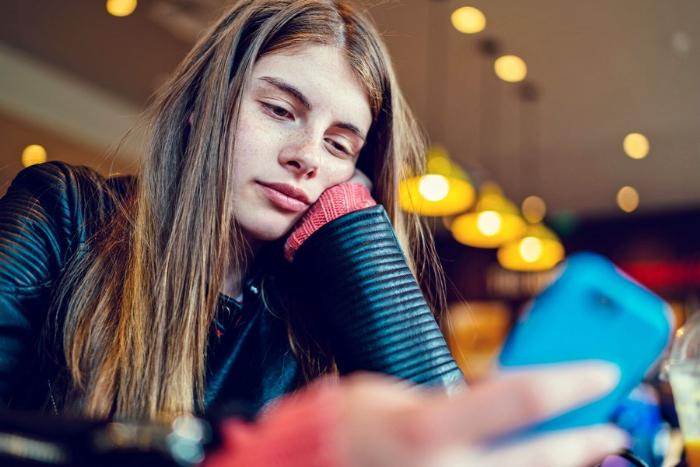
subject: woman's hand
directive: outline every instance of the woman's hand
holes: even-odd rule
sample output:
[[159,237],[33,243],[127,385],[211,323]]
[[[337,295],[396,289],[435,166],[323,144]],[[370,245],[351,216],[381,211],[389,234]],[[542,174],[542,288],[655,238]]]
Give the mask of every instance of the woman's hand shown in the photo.
[[356,168],[354,174],[348,181],[333,186],[325,190],[318,199],[306,212],[292,230],[284,246],[285,257],[288,261],[292,262],[296,252],[306,239],[325,224],[347,213],[376,205],[370,194],[372,184],[368,177]]
[[483,383],[454,396],[427,393],[375,376],[364,375],[349,378],[342,385],[344,409],[339,425],[348,466],[381,467],[388,466],[419,467],[558,466],[587,466],[624,447],[627,438],[620,430],[611,426],[597,426],[540,435],[496,447],[488,447],[490,441],[537,422],[554,416],[582,403],[599,397],[613,388],[617,381],[617,371],[606,365],[591,364],[559,365],[502,376]]
[[326,378],[270,406],[255,424],[248,424],[233,420],[222,425],[223,446],[207,458],[206,467],[259,467],[273,465],[280,467],[500,467],[504,466],[533,467],[587,466],[625,447],[626,437],[619,429],[606,425],[543,434],[506,443],[491,444],[493,441],[539,421],[547,419],[585,402],[600,397],[615,386],[619,375],[613,367],[599,363],[587,363],[542,367],[498,377],[454,395],[427,391],[388,378],[370,374],[361,374],[336,381]]

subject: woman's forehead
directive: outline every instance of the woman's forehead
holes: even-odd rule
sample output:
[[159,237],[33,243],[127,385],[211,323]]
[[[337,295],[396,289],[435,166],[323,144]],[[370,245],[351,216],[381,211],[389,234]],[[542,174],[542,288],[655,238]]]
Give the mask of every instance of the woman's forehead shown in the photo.
[[302,95],[312,109],[340,114],[346,118],[351,118],[359,128],[368,129],[372,119],[367,89],[351,66],[343,50],[333,46],[317,44],[309,44],[267,54],[258,59],[253,68],[252,84],[254,88],[268,85],[272,82],[283,83]]

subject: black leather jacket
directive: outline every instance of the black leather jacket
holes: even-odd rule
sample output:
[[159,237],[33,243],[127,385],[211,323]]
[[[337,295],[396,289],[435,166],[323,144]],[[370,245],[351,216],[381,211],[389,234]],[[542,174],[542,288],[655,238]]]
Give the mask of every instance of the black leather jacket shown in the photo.
[[[318,320],[332,347],[339,371],[343,374],[359,370],[377,371],[425,385],[443,385],[460,384],[462,376],[448,350],[442,335],[406,263],[386,214],[381,205],[348,214],[322,227],[302,245],[291,268],[292,276],[313,285],[313,300],[309,300],[309,319]],[[60,383],[66,367],[61,352],[41,348],[41,331],[57,332],[53,320],[47,319],[53,290],[72,255],[81,254],[81,249],[111,208],[106,189],[124,192],[134,183],[131,177],[104,178],[91,169],[51,161],[20,171],[0,203],[0,403],[11,408],[60,412]],[[245,282],[243,305],[224,295],[219,296],[217,318],[210,342],[205,400],[208,408],[233,399],[253,412],[271,400],[304,384],[299,363],[289,347],[286,322],[274,308],[274,300],[261,300],[261,287],[268,278],[265,269],[255,268]]]

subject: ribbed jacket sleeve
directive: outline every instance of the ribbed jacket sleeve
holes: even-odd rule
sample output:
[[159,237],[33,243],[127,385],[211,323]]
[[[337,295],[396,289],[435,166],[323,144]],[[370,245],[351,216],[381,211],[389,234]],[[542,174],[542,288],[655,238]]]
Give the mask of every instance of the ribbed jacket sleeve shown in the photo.
[[387,374],[419,384],[449,386],[463,384],[463,377],[451,355],[435,319],[419,287],[408,266],[391,224],[382,206],[375,206],[347,214],[323,226],[304,242],[297,252],[295,261],[296,273],[304,277],[313,278],[313,287],[306,292],[313,298],[312,312],[320,322],[332,347],[339,370],[343,374],[359,371],[373,371]]
[[16,386],[22,379],[37,351],[36,338],[45,319],[53,286],[63,267],[67,257],[80,239],[75,237],[75,227],[79,221],[75,208],[77,188],[73,174],[66,166],[56,163],[47,163],[23,169],[12,183],[4,197],[0,198],[0,402],[8,404]]
[[[0,202],[0,404],[20,409],[25,407],[37,408],[36,403],[52,390],[45,379],[40,381],[40,350],[46,350],[38,338],[45,323],[55,290],[68,262],[94,232],[94,227],[104,221],[112,206],[116,180],[108,181],[93,169],[82,166],[73,166],[57,160],[27,167],[18,173]],[[60,360],[54,355],[50,360]]]

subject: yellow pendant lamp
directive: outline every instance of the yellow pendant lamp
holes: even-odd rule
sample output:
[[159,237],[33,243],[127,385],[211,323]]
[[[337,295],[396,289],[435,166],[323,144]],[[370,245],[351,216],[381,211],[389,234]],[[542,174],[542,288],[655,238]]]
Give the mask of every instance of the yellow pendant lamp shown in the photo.
[[524,234],[520,238],[506,243],[499,248],[497,255],[499,263],[506,269],[517,271],[543,271],[551,269],[563,259],[565,254],[563,246],[554,232],[542,224],[532,224],[527,226]]
[[506,242],[519,237],[525,231],[525,223],[519,214],[515,205],[504,196],[498,185],[492,182],[486,182],[481,187],[475,211],[461,215],[454,219],[450,227],[454,238],[460,243],[479,248],[496,248]]
[[400,205],[403,210],[425,216],[450,216],[467,210],[474,202],[475,192],[466,173],[457,165],[451,161],[445,149],[438,146],[434,146],[429,149],[427,156],[427,171],[425,175],[413,177],[402,181],[399,188],[399,197]]

